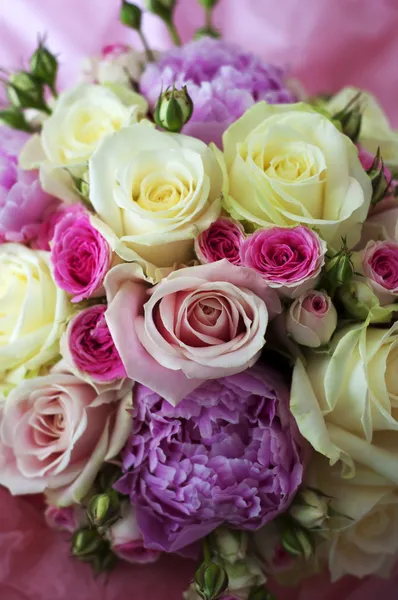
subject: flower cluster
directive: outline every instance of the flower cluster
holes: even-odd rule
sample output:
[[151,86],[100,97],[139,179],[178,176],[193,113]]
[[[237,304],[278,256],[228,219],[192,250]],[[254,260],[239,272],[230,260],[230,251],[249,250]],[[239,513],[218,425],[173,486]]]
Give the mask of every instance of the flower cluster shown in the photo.
[[[144,42],[145,55],[116,43],[91,60],[80,84],[56,94],[57,59],[41,42],[31,61],[31,69],[10,76],[8,124],[0,129],[0,482],[14,494],[45,494],[47,524],[70,534],[71,554],[100,572],[108,570],[120,559],[134,564],[154,563],[163,553],[176,553],[202,560],[185,598],[264,599],[267,574],[287,573],[290,579],[324,566],[334,579],[350,575],[387,574],[398,558],[397,430],[398,228],[396,132],[390,132],[376,102],[369,97],[365,110],[348,89],[330,100],[296,104],[280,69],[208,35],[160,55],[152,52],[141,30],[141,8],[123,1],[122,21],[137,31]],[[175,36],[173,3],[149,3]]]

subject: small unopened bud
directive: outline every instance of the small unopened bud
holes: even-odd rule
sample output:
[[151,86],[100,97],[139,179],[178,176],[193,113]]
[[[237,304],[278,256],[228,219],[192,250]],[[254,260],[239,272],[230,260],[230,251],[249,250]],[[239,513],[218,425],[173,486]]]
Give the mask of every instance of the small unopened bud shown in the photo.
[[380,148],[378,148],[376,155],[372,164],[368,170],[366,171],[369,176],[371,180],[373,193],[372,195],[371,204],[375,205],[382,200],[385,196],[390,185],[391,181],[388,177],[387,179],[386,171],[383,160],[380,154]]
[[319,494],[313,490],[309,489],[305,489],[299,494],[297,499],[290,509],[290,515],[297,523],[305,529],[317,529],[321,528],[327,518],[328,519],[330,499],[323,495]]
[[265,586],[261,585],[251,589],[248,598],[248,600],[276,600],[275,596],[269,592]]
[[166,22],[170,22],[172,19],[172,15],[176,4],[176,0],[146,0],[146,6],[148,10],[159,17]]
[[215,600],[228,588],[228,577],[224,568],[216,563],[210,562],[212,563],[204,563],[200,566],[195,575],[195,583],[198,594],[205,600]]
[[225,527],[219,527],[214,533],[214,538],[217,548],[217,553],[223,561],[232,564],[245,558],[248,546],[248,538],[244,531],[234,531],[230,530]]
[[72,552],[75,557],[81,559],[94,555],[102,548],[103,541],[96,530],[88,528],[81,528],[74,533],[72,537]]
[[11,107],[0,110],[0,123],[12,128],[24,131],[31,132],[32,128],[26,119],[22,111],[16,108]]
[[355,143],[358,139],[360,133],[362,122],[362,112],[359,101],[360,101],[360,94],[357,94],[342,110],[332,116],[333,121],[339,123],[342,132]]
[[314,546],[313,541],[309,533],[302,528],[291,525],[287,525],[282,536],[282,547],[291,555],[304,558],[305,560],[309,560],[314,552]]
[[52,91],[55,92],[55,85],[58,68],[58,63],[56,57],[40,42],[39,46],[31,57],[30,65],[31,67],[31,74],[49,86]]
[[370,316],[370,323],[389,323],[393,317],[393,313],[392,306],[388,307],[380,306],[379,300],[368,284],[363,281],[351,281],[351,282],[339,288],[339,297],[344,307],[348,314],[356,319],[365,321]]
[[105,527],[109,527],[117,521],[120,516],[120,503],[118,493],[114,490],[93,496],[90,501],[87,510],[87,515],[90,522],[93,526],[104,528]]
[[323,283],[328,290],[331,296],[333,296],[337,288],[350,282],[354,273],[354,269],[351,258],[351,253],[348,248],[344,239],[342,246],[339,252],[328,258],[325,267]]
[[123,0],[122,5],[120,11],[120,21],[125,25],[137,31],[139,31],[141,28],[142,11],[140,7],[132,3]]
[[7,92],[10,100],[14,107],[23,109],[26,108],[34,108],[48,112],[48,108],[45,102],[44,95],[43,84],[37,77],[27,72],[21,71],[11,75],[7,84]]
[[214,28],[210,26],[206,26],[196,30],[194,37],[196,39],[198,39],[202,37],[211,37],[216,39],[220,38],[220,33]]
[[214,8],[218,2],[218,0],[199,0],[200,4],[206,9],[210,10],[214,9]]
[[188,122],[192,115],[193,109],[193,103],[191,98],[188,93],[185,85],[180,91],[173,87],[160,94],[158,100],[154,113],[154,119],[157,125],[170,132],[180,132],[183,126]]

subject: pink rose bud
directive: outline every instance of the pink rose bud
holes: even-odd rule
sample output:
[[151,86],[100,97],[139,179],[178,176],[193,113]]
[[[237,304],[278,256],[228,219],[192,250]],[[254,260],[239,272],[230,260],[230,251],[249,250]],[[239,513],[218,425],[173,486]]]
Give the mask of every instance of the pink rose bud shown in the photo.
[[62,203],[58,203],[58,204],[45,213],[43,221],[41,224],[36,236],[31,245],[34,249],[47,251],[51,251],[50,243],[54,236],[56,225],[67,215],[79,213],[82,214],[86,214],[84,207],[78,203],[69,205]]
[[131,47],[125,44],[117,43],[109,44],[103,47],[101,51],[101,57],[112,60],[130,52],[131,51]]
[[270,287],[276,288],[280,295],[293,298],[314,287],[318,281],[325,261],[326,243],[313,231],[301,225],[294,228],[286,228],[276,227],[268,229],[259,230],[243,242],[241,249],[241,259],[242,265],[250,267],[256,271],[263,277]]
[[230,219],[221,217],[217,220],[206,230],[199,235],[195,240],[195,251],[197,256],[201,263],[211,263],[225,258],[234,265],[241,265],[240,252],[241,246],[245,239],[244,229],[241,224]]
[[121,559],[133,564],[144,564],[153,563],[157,561],[161,554],[159,551],[149,549],[144,547],[143,539],[136,520],[135,510],[129,503],[125,503],[122,507],[122,517],[109,529],[108,534],[113,552]]
[[336,328],[338,319],[337,312],[330,298],[325,292],[312,290],[303,294],[293,302],[287,314],[287,321],[286,323],[287,331],[296,342],[302,345],[314,348],[322,346],[328,343]]
[[84,509],[79,505],[75,504],[67,507],[59,507],[52,505],[48,506],[45,511],[45,517],[47,525],[52,528],[62,531],[67,531],[72,533],[80,527],[85,522],[85,514]]
[[102,293],[102,283],[111,263],[112,253],[110,246],[102,235],[91,225],[88,215],[84,214],[70,214],[61,219],[55,228],[55,232],[52,244],[51,257],[55,281],[58,286],[73,296],[72,302],[79,302],[83,300]]
[[[365,171],[369,171],[374,164],[375,159],[375,155],[369,152],[363,147],[358,147],[358,157],[361,163],[361,164]],[[383,169],[385,177],[387,181],[391,181],[392,178],[390,170],[383,164]],[[379,165],[381,168],[381,160]]]
[[95,305],[84,310],[71,320],[61,341],[61,352],[66,362],[73,370],[77,370],[80,374],[89,376],[92,381],[102,383],[114,381],[126,377],[126,373],[119,354],[115,346],[104,316],[107,305]]
[[397,300],[398,292],[398,242],[389,241],[370,241],[361,253],[363,271],[368,280],[368,282],[382,305],[390,304]]

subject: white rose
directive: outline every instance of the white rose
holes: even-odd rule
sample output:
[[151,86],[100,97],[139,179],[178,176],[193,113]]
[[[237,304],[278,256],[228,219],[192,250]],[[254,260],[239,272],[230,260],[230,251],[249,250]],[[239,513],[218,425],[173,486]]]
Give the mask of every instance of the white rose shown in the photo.
[[372,191],[370,180],[360,163],[357,150],[353,143],[345,136],[326,118],[305,104],[287,105],[268,105],[263,101],[251,108],[239,119],[228,128],[223,137],[224,155],[215,149],[224,171],[224,185],[225,207],[233,217],[251,222],[260,227],[281,226],[291,226],[299,223],[317,228],[322,238],[336,248],[340,248],[342,236],[347,236],[349,247],[355,245],[360,237],[361,225],[366,218],[370,203]]
[[103,137],[139,120],[147,111],[147,101],[140,95],[120,86],[104,86],[91,84],[82,84],[61,94],[50,117],[44,122],[42,132],[31,137],[20,154],[20,166],[27,169],[40,168],[41,183],[46,191],[68,202],[72,202],[79,198],[74,190],[72,175],[78,178],[85,172],[87,162]]
[[388,329],[369,327],[364,324],[349,327],[342,330],[332,338],[330,354],[312,352],[307,356],[306,367],[299,358],[294,368],[291,395],[291,409],[302,434],[318,452],[328,457],[332,465],[341,459],[348,475],[355,471],[355,463],[362,464],[392,482],[398,485],[398,415],[397,408],[398,386],[398,321]]
[[310,484],[332,498],[332,508],[343,517],[332,517],[329,522],[329,531],[324,533],[325,542],[317,545],[317,558],[327,561],[332,581],[336,581],[347,574],[362,577],[369,575],[387,576],[398,558],[398,492],[396,488],[368,469],[358,466],[355,477],[343,480],[336,468],[331,470],[323,457],[317,455],[313,459],[307,472],[307,478]]
[[356,96],[360,93],[361,95],[359,100],[362,111],[362,123],[358,142],[371,153],[376,154],[378,148],[380,148],[381,155],[386,165],[392,170],[397,171],[398,167],[398,132],[392,129],[387,117],[382,108],[372,94],[353,87],[344,88],[328,102],[326,107],[333,115],[341,110]]
[[146,124],[137,124],[122,130],[103,140],[89,162],[90,201],[99,216],[114,233],[113,239],[109,239],[109,233],[102,231],[118,255],[126,261],[139,261],[146,266],[148,274],[154,273],[157,267],[169,267],[176,263],[185,263],[193,257],[193,246],[195,237],[217,219],[220,212],[221,174],[213,153],[202,141],[179,134],[172,134],[158,131]]
[[328,343],[337,326],[338,318],[337,312],[329,296],[323,291],[310,290],[306,292],[294,301],[287,312],[286,321],[286,327],[287,331],[296,342],[302,345],[314,348],[319,347]]
[[0,383],[5,388],[19,382],[28,372],[39,368],[59,355],[59,339],[66,323],[70,309],[66,293],[55,285],[50,269],[49,253],[31,250],[19,244],[3,244],[0,248]]

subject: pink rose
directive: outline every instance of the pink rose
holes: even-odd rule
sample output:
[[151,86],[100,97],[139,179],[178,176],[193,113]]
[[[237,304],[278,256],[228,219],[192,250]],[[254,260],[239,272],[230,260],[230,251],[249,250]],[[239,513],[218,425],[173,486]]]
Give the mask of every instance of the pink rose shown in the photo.
[[222,217],[218,219],[206,230],[200,234],[195,240],[195,250],[197,257],[201,263],[211,263],[225,258],[234,265],[241,265],[240,254],[241,246],[245,238],[244,230],[241,224],[230,219]]
[[126,377],[125,369],[114,343],[104,316],[106,305],[96,305],[82,311],[70,321],[66,331],[61,340],[61,352],[66,362],[72,370],[76,370],[78,375],[88,375],[91,380],[100,383],[110,382]]
[[396,301],[398,294],[398,242],[392,241],[370,241],[361,253],[363,271],[373,291],[378,298],[382,306]]
[[205,380],[222,377],[243,371],[256,362],[265,343],[265,335],[269,318],[280,311],[280,303],[274,291],[269,288],[261,277],[253,271],[232,265],[226,259],[214,263],[186,268],[173,273],[150,290],[145,281],[137,276],[138,266],[133,264],[115,266],[105,279],[108,301],[106,320],[129,377],[158,393],[175,405]]
[[314,287],[318,281],[325,258],[327,247],[325,242],[313,231],[304,226],[300,225],[294,228],[275,227],[270,229],[259,230],[244,241],[241,250],[241,258],[242,264],[255,270],[263,277],[270,287],[276,288],[281,295],[293,298],[298,296],[305,291]]
[[66,531],[72,533],[82,525],[85,521],[85,512],[81,505],[75,504],[70,506],[60,507],[52,505],[47,506],[45,513],[44,512],[47,525],[52,528],[61,531]]
[[295,341],[301,345],[314,348],[322,346],[328,343],[336,328],[338,319],[337,312],[330,298],[325,292],[312,290],[303,294],[293,302],[288,311],[286,325],[288,332]]
[[108,534],[113,552],[121,559],[133,564],[144,564],[153,563],[157,561],[161,555],[161,552],[145,548],[142,536],[138,526],[134,508],[127,501],[122,507],[122,517],[109,529]]
[[52,242],[51,259],[53,267],[55,281],[60,288],[73,295],[72,302],[79,302],[85,299],[102,293],[102,283],[111,263],[112,251],[107,241],[91,224],[87,214],[69,214],[59,221],[55,228],[55,234]]
[[82,205],[77,203],[69,205],[63,203],[59,203],[55,206],[51,207],[51,209],[45,213],[43,220],[39,228],[36,236],[31,245],[35,249],[47,251],[51,251],[50,244],[54,236],[56,226],[59,222],[62,219],[67,215],[79,213],[82,214],[86,214],[86,211]]
[[8,488],[14,495],[46,492],[50,503],[64,506],[80,500],[87,493],[104,461],[110,460],[119,453],[128,436],[132,420],[126,409],[131,405],[131,392],[127,394],[120,400],[115,390],[99,395],[92,386],[67,373],[54,373],[43,377],[27,380],[12,390],[3,404],[0,431],[0,484]]

